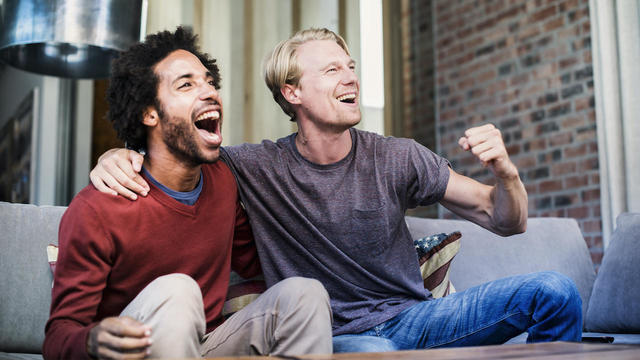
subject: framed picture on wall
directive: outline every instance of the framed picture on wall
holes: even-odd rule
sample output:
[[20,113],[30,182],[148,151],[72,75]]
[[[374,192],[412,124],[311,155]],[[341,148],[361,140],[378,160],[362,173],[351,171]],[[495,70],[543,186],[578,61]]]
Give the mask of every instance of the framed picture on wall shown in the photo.
[[37,149],[37,101],[38,91],[35,87],[20,104],[15,112],[3,126],[0,130],[0,200],[16,203],[28,203],[32,200],[35,188],[34,180]]

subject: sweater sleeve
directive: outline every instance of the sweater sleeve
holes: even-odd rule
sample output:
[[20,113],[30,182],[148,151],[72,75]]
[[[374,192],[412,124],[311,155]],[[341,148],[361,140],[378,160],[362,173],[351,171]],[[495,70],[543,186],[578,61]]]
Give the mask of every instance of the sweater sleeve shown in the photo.
[[233,244],[232,253],[232,269],[244,278],[250,278],[256,276],[261,273],[261,268],[253,235],[246,213],[238,201],[236,211],[236,217]]
[[61,221],[59,231],[59,255],[54,276],[50,317],[45,328],[45,340],[43,346],[43,355],[45,359],[88,359],[87,346],[87,339],[90,329],[96,325],[96,316],[112,263],[113,246],[102,225],[98,212],[82,197],[76,197],[65,213]]

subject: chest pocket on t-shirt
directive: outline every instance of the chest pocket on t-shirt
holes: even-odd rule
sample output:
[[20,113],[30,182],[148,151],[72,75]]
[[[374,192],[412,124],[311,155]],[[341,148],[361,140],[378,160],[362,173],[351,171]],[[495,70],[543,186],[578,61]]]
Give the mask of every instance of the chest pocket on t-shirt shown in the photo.
[[389,245],[388,224],[386,210],[384,204],[374,209],[353,209],[351,213],[350,224],[350,228],[345,231],[347,237],[345,240],[347,250],[351,257],[359,261],[366,261],[378,256],[388,250]]

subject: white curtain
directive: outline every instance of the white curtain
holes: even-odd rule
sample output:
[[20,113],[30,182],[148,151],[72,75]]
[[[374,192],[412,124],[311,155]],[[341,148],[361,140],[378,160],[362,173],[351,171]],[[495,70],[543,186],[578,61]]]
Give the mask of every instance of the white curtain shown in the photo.
[[611,233],[615,228],[615,219],[622,211],[640,212],[640,144],[640,93],[633,88],[640,83],[640,9],[640,0],[614,0],[608,1],[590,0],[590,10],[596,108],[600,170],[601,196],[601,204],[604,247],[608,245]]

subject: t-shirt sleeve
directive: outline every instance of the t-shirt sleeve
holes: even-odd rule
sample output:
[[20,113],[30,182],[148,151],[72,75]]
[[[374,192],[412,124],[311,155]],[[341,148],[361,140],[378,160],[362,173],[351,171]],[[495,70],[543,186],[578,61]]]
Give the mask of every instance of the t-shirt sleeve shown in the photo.
[[250,278],[258,275],[262,272],[253,235],[248,218],[245,211],[238,201],[236,212],[236,219],[232,252],[232,269],[244,278]]
[[[237,168],[237,164],[234,160],[239,158],[243,153],[240,149],[241,145],[225,147],[221,147],[221,158],[227,166],[228,166],[237,182],[240,178],[239,169]],[[238,190],[241,195],[242,189],[238,186]]]
[[94,321],[111,266],[112,243],[107,237],[99,219],[99,214],[82,199],[76,199],[69,207],[62,218],[59,229],[59,255],[54,276],[50,317],[45,328],[45,340],[43,346],[43,355],[45,359],[80,359],[89,357],[86,348],[87,336],[92,327],[98,324]]
[[221,157],[223,161],[227,164],[234,174],[236,177],[238,169],[237,166],[255,160],[255,155],[250,147],[246,144],[240,144],[242,145],[226,146],[221,148]]
[[406,202],[408,208],[414,208],[417,206],[426,206],[440,201],[444,196],[449,179],[449,169],[450,165],[448,161],[415,141],[411,140],[408,147],[406,164],[407,184]]

